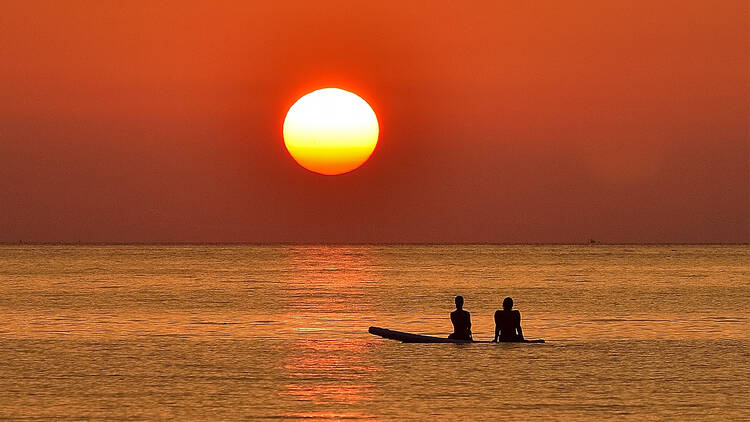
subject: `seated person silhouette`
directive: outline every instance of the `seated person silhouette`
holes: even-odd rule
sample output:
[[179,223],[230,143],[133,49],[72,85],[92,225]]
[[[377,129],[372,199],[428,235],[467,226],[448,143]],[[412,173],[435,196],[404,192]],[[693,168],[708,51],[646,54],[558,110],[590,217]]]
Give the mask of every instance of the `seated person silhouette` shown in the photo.
[[512,298],[506,297],[503,301],[503,310],[497,310],[494,315],[495,325],[495,333],[493,342],[513,342],[524,341],[523,335],[520,323],[521,319],[520,312],[517,310],[512,310],[513,304]]
[[472,341],[470,313],[463,309],[464,300],[462,296],[456,296],[455,299],[456,309],[449,315],[454,328],[454,332],[450,334],[448,338],[451,339],[465,340]]

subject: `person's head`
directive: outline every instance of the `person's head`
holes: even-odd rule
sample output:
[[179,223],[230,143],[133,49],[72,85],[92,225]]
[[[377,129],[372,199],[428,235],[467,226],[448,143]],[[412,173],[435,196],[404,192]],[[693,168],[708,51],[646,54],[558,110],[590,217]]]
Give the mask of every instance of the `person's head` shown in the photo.
[[504,310],[511,310],[513,306],[513,299],[510,297],[506,297],[503,301],[502,305]]
[[464,302],[464,300],[462,296],[456,296],[455,299],[456,308],[458,309],[462,309]]

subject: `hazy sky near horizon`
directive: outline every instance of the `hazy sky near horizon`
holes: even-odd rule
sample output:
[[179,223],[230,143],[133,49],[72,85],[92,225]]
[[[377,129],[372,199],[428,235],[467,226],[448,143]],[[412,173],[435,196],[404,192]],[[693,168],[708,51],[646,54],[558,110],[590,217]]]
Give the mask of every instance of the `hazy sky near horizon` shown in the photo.
[[[142,242],[161,241],[328,242],[582,242],[591,238],[606,242],[750,242],[750,75],[747,1],[543,1],[539,2],[355,1],[178,1],[3,1],[0,16],[0,241]],[[296,164],[285,150],[280,130],[286,111],[299,96],[322,87],[337,87],[358,93],[373,106],[382,132],[376,152],[363,167],[347,175],[328,177],[311,173]]]

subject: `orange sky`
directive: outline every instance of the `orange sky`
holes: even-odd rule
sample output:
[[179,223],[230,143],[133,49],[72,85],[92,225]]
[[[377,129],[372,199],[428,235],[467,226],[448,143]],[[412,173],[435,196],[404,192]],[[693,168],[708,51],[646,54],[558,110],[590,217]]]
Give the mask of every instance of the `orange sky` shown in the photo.
[[[605,242],[746,242],[750,240],[749,17],[747,1],[666,1],[472,2],[473,8],[446,1],[191,2],[183,1],[5,1],[0,22],[0,241],[486,242],[581,242],[593,238]],[[373,157],[359,170],[337,177],[316,176],[297,165],[284,148],[280,125],[289,106],[304,93],[331,85],[358,93],[375,108],[382,135]]]

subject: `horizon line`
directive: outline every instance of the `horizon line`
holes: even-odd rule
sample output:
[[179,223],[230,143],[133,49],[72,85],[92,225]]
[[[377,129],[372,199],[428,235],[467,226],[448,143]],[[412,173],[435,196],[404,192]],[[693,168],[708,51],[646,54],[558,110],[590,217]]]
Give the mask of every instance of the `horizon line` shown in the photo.
[[713,245],[742,246],[750,246],[750,242],[608,242],[592,241],[586,242],[282,242],[208,241],[166,241],[144,242],[119,242],[115,241],[91,242],[50,241],[34,242],[16,241],[18,242],[0,242],[0,246],[205,246],[209,245],[224,246],[667,246],[671,245],[680,246],[709,246]]

